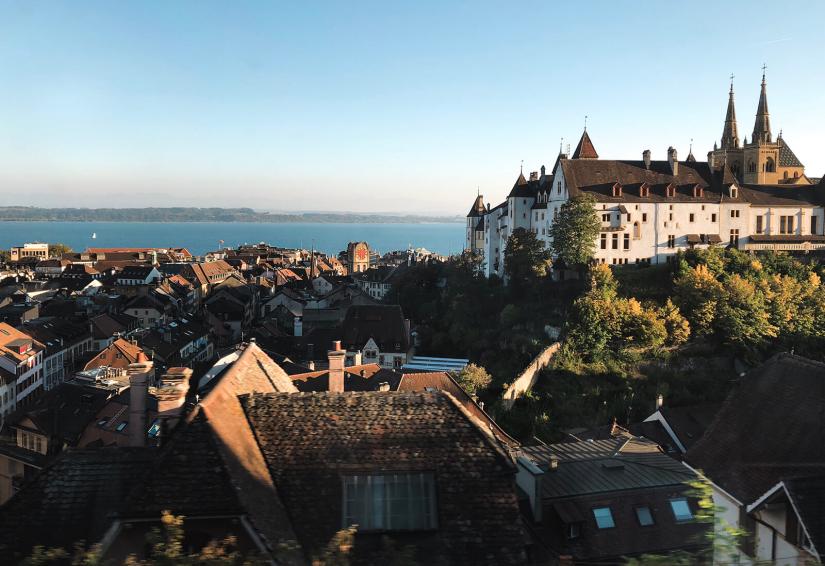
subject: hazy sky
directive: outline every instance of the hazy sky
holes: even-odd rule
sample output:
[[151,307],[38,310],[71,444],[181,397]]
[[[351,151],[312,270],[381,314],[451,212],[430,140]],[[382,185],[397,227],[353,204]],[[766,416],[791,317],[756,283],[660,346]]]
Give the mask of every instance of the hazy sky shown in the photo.
[[554,164],[561,137],[575,146],[586,114],[593,142],[602,157],[637,158],[646,147],[660,160],[672,144],[686,157],[691,138],[700,160],[722,134],[729,75],[734,72],[740,134],[751,135],[763,63],[767,63],[769,105],[775,136],[781,127],[789,144],[813,176],[825,174],[825,31],[825,2],[616,2],[380,2],[30,1],[0,2],[0,204],[51,206],[249,206],[260,209],[380,211],[465,214],[479,188],[495,204],[507,194],[524,159],[525,172]]

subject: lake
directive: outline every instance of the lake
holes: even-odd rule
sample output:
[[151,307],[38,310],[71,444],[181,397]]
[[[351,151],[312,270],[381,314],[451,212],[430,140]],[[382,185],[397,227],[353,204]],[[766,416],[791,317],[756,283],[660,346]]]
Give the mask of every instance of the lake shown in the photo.
[[217,249],[221,239],[227,247],[234,247],[240,244],[264,242],[277,246],[310,248],[314,243],[317,250],[330,254],[345,250],[349,241],[365,241],[374,249],[382,253],[406,248],[410,245],[443,254],[459,253],[464,247],[464,225],[460,223],[404,224],[308,223],[196,223],[92,222],[16,222],[0,221],[0,248],[4,249],[34,241],[66,244],[78,252],[88,247],[186,247],[192,254],[199,255]]

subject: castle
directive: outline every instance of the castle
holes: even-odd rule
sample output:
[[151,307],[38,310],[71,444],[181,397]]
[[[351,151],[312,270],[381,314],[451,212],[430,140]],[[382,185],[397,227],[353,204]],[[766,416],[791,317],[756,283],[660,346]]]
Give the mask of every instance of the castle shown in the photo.
[[652,160],[650,149],[642,152],[641,160],[601,160],[586,128],[572,156],[561,152],[549,172],[543,167],[526,178],[521,172],[504,202],[492,208],[479,194],[466,218],[466,248],[482,254],[485,275],[504,275],[503,253],[509,236],[518,228],[531,231],[549,247],[550,229],[564,202],[580,194],[592,194],[602,226],[597,240],[594,261],[612,265],[668,262],[679,250],[727,245],[746,250],[810,251],[825,248],[825,180],[806,177],[804,167],[780,134],[774,141],[768,110],[766,83],[764,74],[751,142],[739,140],[732,83],[721,143],[708,153],[706,162],[698,162],[692,152],[681,162],[674,147],[669,147],[666,160]]

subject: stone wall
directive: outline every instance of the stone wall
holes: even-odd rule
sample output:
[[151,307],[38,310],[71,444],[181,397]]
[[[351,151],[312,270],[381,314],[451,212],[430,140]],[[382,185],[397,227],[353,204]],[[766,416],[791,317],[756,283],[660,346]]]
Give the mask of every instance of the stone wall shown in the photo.
[[561,346],[561,342],[555,342],[541,351],[531,362],[515,379],[512,383],[505,391],[502,397],[502,406],[505,410],[509,410],[515,402],[515,400],[533,387],[539,374],[549,363],[552,358]]

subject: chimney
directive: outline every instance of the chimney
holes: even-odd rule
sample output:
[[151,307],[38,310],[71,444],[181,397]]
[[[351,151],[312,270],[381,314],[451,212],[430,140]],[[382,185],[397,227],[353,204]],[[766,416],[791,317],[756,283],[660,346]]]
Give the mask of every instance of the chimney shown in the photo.
[[296,316],[293,321],[293,335],[296,337],[302,337],[302,317]]
[[362,352],[358,349],[353,356],[353,365],[357,366],[362,365]]
[[714,152],[710,151],[709,151],[707,155],[707,159],[710,170],[715,168],[715,156]]
[[381,382],[379,385],[378,389],[381,393],[382,392],[390,391],[390,384],[387,382]]
[[663,404],[663,396],[662,394],[658,394],[656,398],[656,407],[655,407],[657,411],[662,408]]
[[651,164],[651,150],[647,149],[643,151],[643,159],[645,166],[645,170],[650,170]]
[[179,417],[188,392],[193,371],[192,369],[185,367],[172,367],[161,378],[161,383],[154,393],[157,400],[158,408],[158,416],[165,419]]
[[677,150],[671,146],[668,149],[667,153],[668,157],[668,161],[670,165],[672,173],[674,176],[678,175],[678,163]]
[[346,355],[346,351],[342,349],[340,341],[333,341],[332,350],[328,351],[329,383],[329,392],[344,392],[344,368]]
[[309,360],[306,367],[312,371],[316,370],[315,369],[315,364],[314,360]]
[[531,172],[529,178],[530,181],[534,181],[538,180],[538,172],[534,172]]
[[130,386],[129,393],[129,446],[138,447],[145,446],[147,433],[146,420],[148,386],[154,375],[153,362],[149,361],[142,351],[138,356],[137,361],[129,365],[128,374]]
[[546,173],[546,169],[544,165],[542,165],[541,168],[541,176],[544,177]]

